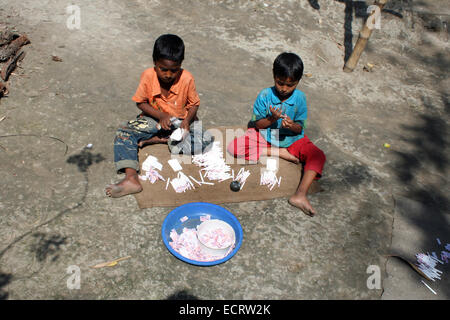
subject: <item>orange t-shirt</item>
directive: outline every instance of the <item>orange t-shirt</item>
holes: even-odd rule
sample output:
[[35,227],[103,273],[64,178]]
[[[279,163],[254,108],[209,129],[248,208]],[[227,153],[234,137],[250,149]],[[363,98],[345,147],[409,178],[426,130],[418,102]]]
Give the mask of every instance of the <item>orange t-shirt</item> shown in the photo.
[[134,96],[131,99],[137,103],[141,103],[146,102],[156,109],[167,113],[173,116],[184,119],[187,115],[189,109],[194,106],[199,106],[200,102],[200,99],[196,90],[194,79],[191,73],[186,70],[182,69],[181,73],[178,78],[171,87],[167,98],[162,95],[158,77],[153,67],[147,69],[142,73],[139,85]]

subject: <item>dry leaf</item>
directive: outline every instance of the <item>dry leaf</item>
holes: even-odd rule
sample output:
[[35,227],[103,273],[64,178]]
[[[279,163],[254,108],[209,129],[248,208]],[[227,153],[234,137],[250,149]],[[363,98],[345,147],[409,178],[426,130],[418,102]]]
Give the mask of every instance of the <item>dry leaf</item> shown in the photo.
[[120,258],[110,261],[102,263],[96,265],[91,267],[92,268],[96,268],[111,267],[116,266],[118,262],[131,258],[131,256],[126,256],[128,257],[124,257]]
[[58,62],[62,62],[63,61],[60,57],[52,55],[52,60]]
[[310,73],[305,73],[305,76],[308,77],[312,77],[312,74]]
[[363,70],[367,72],[371,72],[374,66],[374,64],[368,63],[363,67]]

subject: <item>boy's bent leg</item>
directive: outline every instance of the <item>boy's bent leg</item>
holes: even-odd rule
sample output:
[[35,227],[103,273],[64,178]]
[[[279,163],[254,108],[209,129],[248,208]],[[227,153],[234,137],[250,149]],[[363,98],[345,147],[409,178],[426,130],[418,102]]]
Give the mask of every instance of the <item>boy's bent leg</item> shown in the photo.
[[289,203],[294,206],[302,210],[306,214],[312,217],[316,214],[315,210],[311,205],[307,197],[307,193],[312,183],[317,176],[317,172],[311,170],[307,170],[302,177],[298,187],[296,193],[289,198]]
[[153,118],[144,116],[138,116],[136,120],[129,121],[127,125],[129,129],[140,133],[138,142],[137,143],[138,148],[142,148],[147,145],[158,144],[165,144],[168,140],[168,136],[170,132],[158,129],[158,123]]
[[269,148],[270,150],[270,145],[257,130],[251,128],[242,136],[236,138],[227,145],[227,151],[234,156],[238,158],[243,158],[247,160],[257,162],[261,156],[267,155]]
[[287,148],[279,148],[273,147],[269,149],[267,149],[267,154],[268,156],[272,155],[276,155],[285,160],[298,164],[300,163],[299,159],[290,153],[289,152]]
[[144,146],[156,144],[164,144],[168,143],[169,138],[156,135],[148,139],[142,140],[138,142],[138,146],[139,148],[143,148]]
[[321,150],[316,146],[305,136],[305,137],[295,142],[292,146],[287,149],[291,154],[299,158],[304,164],[304,173],[295,194],[290,197],[289,203],[301,209],[306,215],[313,216],[316,212],[307,199],[307,193],[313,181],[321,177],[323,168],[326,161],[326,158],[322,150]]
[[142,187],[139,181],[137,173],[139,170],[139,165],[137,153],[138,148],[137,143],[140,139],[150,138],[153,134],[139,132],[125,127],[120,127],[117,132],[114,143],[114,161],[117,172],[125,172],[125,178],[118,183],[107,186],[105,190],[107,195],[114,198],[142,191]]
[[118,183],[107,186],[106,193],[109,197],[116,198],[131,194],[138,193],[142,191],[142,187],[139,181],[138,175],[136,170],[132,168],[125,168],[125,173],[126,175],[124,179]]

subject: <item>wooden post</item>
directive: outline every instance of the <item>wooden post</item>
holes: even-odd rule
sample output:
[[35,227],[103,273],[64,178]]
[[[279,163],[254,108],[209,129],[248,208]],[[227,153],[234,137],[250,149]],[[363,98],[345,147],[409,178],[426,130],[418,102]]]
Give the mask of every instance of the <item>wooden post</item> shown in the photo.
[[[359,35],[358,39],[352,52],[349,58],[345,64],[343,70],[345,72],[352,72],[356,66],[362,53],[364,50],[371,35],[373,30],[373,26],[369,28],[368,22],[373,21],[374,17],[377,13],[377,10],[373,10],[369,16],[364,24],[363,28]],[[378,13],[380,14],[383,8],[388,0],[376,0],[374,4],[379,7],[380,11]]]

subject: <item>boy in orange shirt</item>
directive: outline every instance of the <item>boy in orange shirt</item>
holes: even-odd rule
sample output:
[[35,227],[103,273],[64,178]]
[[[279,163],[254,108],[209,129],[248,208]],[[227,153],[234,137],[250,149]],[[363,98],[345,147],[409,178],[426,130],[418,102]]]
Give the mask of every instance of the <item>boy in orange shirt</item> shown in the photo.
[[[201,152],[211,141],[211,137],[204,134],[201,128],[201,124],[196,115],[200,102],[196,89],[194,79],[191,73],[181,68],[184,57],[185,46],[182,39],[175,35],[166,34],[159,37],[155,42],[153,53],[154,68],[147,69],[142,73],[139,85],[135,94],[132,98],[142,112],[137,118],[122,125],[117,131],[114,143],[114,160],[117,173],[125,172],[125,178],[118,183],[107,186],[106,191],[107,195],[114,198],[143,191],[138,178],[139,165],[138,158],[138,149],[148,144],[163,143],[168,143],[170,151],[175,154],[183,153],[188,154]],[[180,142],[170,141],[169,136],[174,128],[173,123],[178,118],[179,127],[190,133]]]

